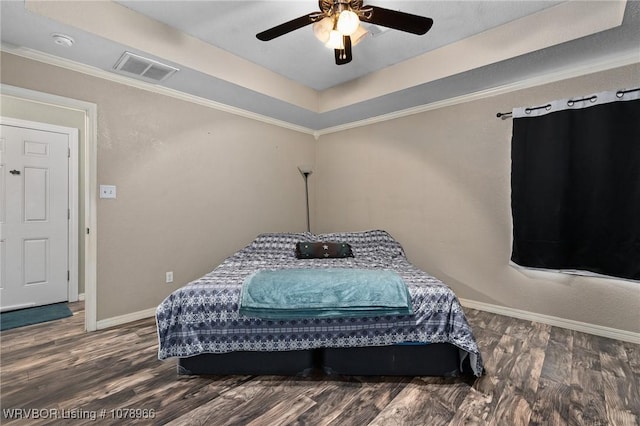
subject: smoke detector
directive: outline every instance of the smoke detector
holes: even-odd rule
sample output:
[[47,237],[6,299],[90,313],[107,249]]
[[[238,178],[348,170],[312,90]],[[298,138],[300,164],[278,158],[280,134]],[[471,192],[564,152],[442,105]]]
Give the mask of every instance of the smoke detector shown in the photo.
[[75,42],[75,41],[72,37],[65,34],[57,33],[52,33],[51,36],[54,42],[58,45],[66,47],[71,47]]
[[125,51],[114,66],[114,70],[126,75],[135,77],[149,82],[156,83],[164,81],[180,69],[170,65],[164,64],[158,61]]

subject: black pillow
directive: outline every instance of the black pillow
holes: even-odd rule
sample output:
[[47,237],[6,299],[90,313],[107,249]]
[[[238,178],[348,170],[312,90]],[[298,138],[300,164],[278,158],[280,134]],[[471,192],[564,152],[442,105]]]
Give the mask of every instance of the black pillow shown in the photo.
[[300,259],[313,258],[338,258],[353,257],[352,247],[347,243],[327,242],[298,242],[296,245],[296,257]]

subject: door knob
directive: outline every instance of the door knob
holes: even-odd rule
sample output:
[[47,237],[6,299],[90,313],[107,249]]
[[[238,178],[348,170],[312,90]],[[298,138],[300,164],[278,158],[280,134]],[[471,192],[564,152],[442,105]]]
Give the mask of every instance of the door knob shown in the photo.
[[11,170],[10,173],[14,175],[19,175],[22,173],[18,170]]

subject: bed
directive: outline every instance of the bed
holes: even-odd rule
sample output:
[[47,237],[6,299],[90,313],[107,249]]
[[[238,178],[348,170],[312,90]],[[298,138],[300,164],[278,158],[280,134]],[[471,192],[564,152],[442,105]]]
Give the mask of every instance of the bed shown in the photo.
[[[483,363],[477,344],[457,297],[444,283],[416,267],[409,262],[401,245],[387,232],[380,230],[359,232],[322,234],[302,233],[272,233],[260,235],[247,246],[230,256],[209,273],[170,294],[156,309],[159,345],[158,359],[178,358],[178,374],[266,374],[291,375],[317,373],[346,375],[434,375],[438,376],[483,375]],[[376,314],[298,318],[261,318],[240,314],[243,285],[261,271],[305,271],[324,273],[330,270],[389,271],[402,278],[410,298],[411,314]],[[327,242],[348,245],[350,251],[346,256],[310,258],[299,258],[299,245]]]

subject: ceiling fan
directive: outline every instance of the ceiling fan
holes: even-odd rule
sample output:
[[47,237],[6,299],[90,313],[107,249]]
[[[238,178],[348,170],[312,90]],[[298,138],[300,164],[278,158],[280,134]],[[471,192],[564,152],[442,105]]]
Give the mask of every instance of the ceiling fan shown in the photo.
[[349,63],[352,59],[352,47],[358,43],[367,32],[360,24],[361,21],[419,35],[425,34],[433,26],[433,20],[429,18],[374,6],[364,6],[362,0],[318,0],[320,10],[273,27],[255,35],[259,40],[268,41],[313,23],[314,34],[328,47],[334,49],[335,60],[337,65]]

